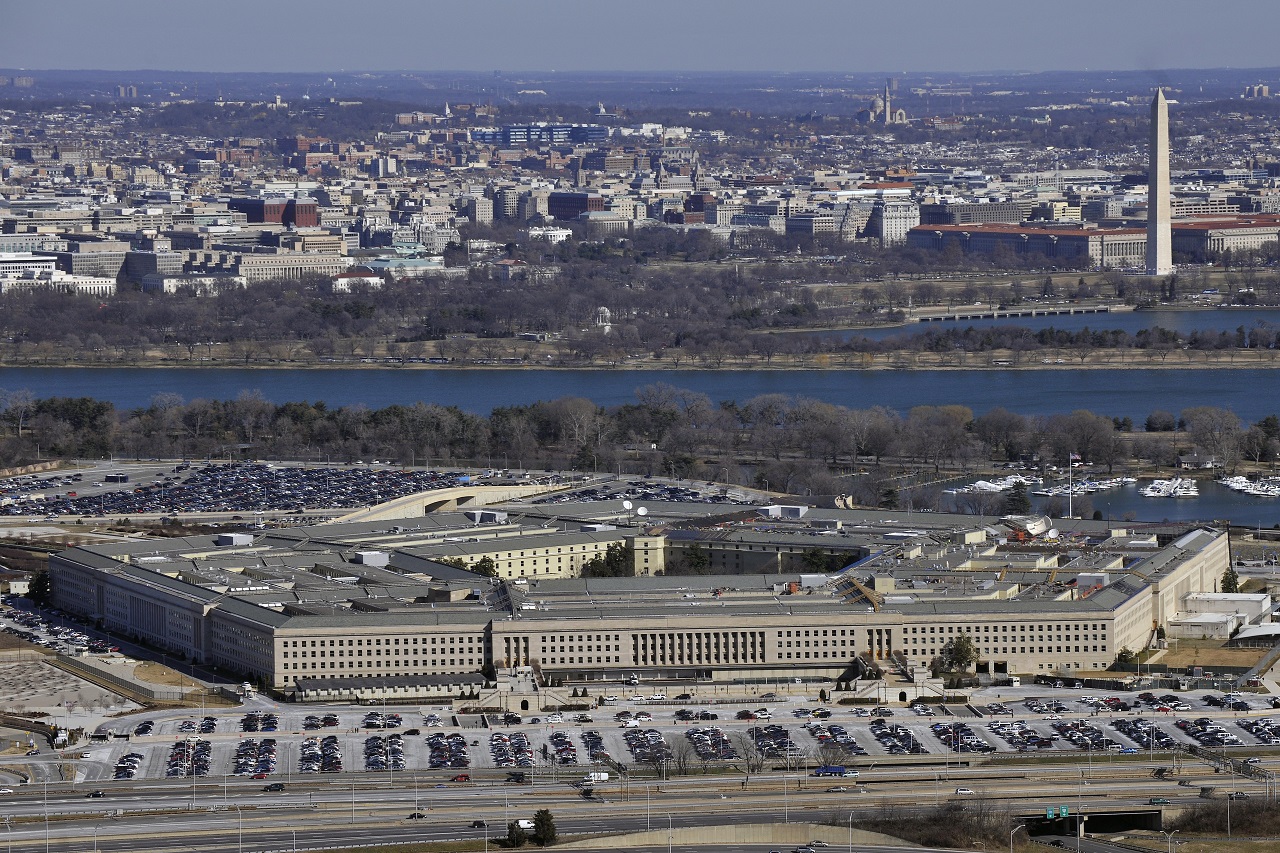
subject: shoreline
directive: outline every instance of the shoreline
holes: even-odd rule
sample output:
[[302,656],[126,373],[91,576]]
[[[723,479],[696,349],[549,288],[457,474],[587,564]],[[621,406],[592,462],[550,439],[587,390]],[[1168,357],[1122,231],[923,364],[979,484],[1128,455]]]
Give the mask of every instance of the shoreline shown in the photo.
[[[1166,362],[1111,361],[1107,360],[1081,362],[1077,359],[1054,359],[1052,363],[1012,363],[1010,358],[989,359],[1000,363],[970,364],[835,363],[739,363],[715,365],[696,363],[629,362],[614,364],[402,364],[351,362],[309,362],[246,363],[228,362],[130,362],[108,363],[48,362],[37,364],[0,363],[0,373],[6,370],[166,370],[228,370],[281,371],[316,370],[421,371],[601,371],[608,372],[655,371],[676,373],[689,372],[784,372],[801,371],[824,372],[967,372],[1130,370],[1186,371],[1191,370],[1261,370],[1280,369],[1280,352],[1265,351],[1273,354],[1265,360],[1217,360]],[[811,361],[824,360],[821,354]]]

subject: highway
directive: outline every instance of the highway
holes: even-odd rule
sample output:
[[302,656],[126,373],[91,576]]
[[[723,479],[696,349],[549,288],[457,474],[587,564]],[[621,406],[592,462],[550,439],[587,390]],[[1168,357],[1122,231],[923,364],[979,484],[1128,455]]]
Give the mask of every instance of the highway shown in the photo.
[[[483,840],[487,829],[471,827],[472,820],[486,820],[491,837],[504,835],[506,823],[545,807],[554,814],[560,833],[621,832],[664,828],[669,816],[673,828],[737,823],[846,821],[849,814],[871,816],[890,806],[906,817],[944,800],[981,798],[1032,815],[1047,806],[1068,806],[1072,813],[1123,807],[1150,808],[1149,799],[1159,795],[1175,806],[1198,802],[1199,783],[1214,783],[1214,773],[1190,777],[1192,787],[1137,774],[1149,768],[1129,767],[1134,776],[1083,776],[1079,766],[1047,767],[1004,765],[941,773],[885,769],[866,773],[854,790],[827,794],[828,781],[778,773],[753,778],[748,786],[721,778],[696,778],[660,783],[600,786],[600,800],[589,801],[567,783],[517,786],[496,784],[413,788],[399,777],[394,787],[364,778],[345,783],[328,780],[291,784],[285,792],[269,793],[244,783],[229,784],[225,801],[219,786],[198,786],[193,809],[190,787],[160,782],[107,791],[99,800],[51,784],[47,804],[42,785],[31,785],[6,804],[7,840],[15,851],[80,851],[93,849],[95,831],[98,850],[134,850],[255,851],[304,849],[380,841]],[[955,795],[955,787],[971,787],[974,797]],[[46,847],[45,809],[50,814]],[[1252,797],[1267,793],[1253,786]],[[408,819],[417,810],[425,817]]]

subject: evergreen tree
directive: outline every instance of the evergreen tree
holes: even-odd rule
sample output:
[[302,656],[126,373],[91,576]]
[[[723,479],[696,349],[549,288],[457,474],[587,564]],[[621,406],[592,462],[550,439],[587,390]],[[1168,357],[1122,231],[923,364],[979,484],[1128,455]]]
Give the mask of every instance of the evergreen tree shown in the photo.
[[48,606],[51,602],[52,596],[51,576],[48,570],[40,570],[30,580],[26,597],[36,604],[42,607]]
[[523,847],[528,841],[529,837],[527,832],[518,825],[518,823],[513,821],[508,824],[507,836],[505,840],[505,846],[509,848],[516,848]]
[[1220,592],[1225,593],[1239,593],[1239,577],[1233,566],[1229,566],[1224,572],[1221,578],[1220,587]]
[[942,665],[945,670],[951,672],[963,672],[980,658],[976,645],[971,637],[967,634],[959,634],[944,645],[940,656]]
[[581,577],[635,577],[634,549],[622,543],[613,543],[608,546],[604,555],[597,555],[584,563],[581,570]]
[[533,838],[539,845],[546,846],[554,843],[557,839],[557,832],[552,813],[546,809],[541,809],[534,813],[534,827]]
[[1015,482],[1010,489],[1004,500],[1004,513],[1010,515],[1024,515],[1031,512],[1032,506],[1027,490],[1027,485],[1023,482]]

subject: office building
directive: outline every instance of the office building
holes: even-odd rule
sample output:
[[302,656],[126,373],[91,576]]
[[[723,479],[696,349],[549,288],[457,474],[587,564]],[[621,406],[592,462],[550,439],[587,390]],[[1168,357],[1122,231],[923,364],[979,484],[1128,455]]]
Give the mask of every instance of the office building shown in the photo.
[[[1049,530],[1048,519],[984,519],[811,509],[773,518],[766,529],[756,520],[658,534],[605,522],[568,527],[551,516],[510,519],[501,511],[480,510],[387,521],[351,521],[289,530],[87,545],[55,555],[50,560],[56,606],[188,659],[217,666],[288,693],[304,693],[311,679],[337,679],[330,687],[361,696],[395,695],[404,679],[467,676],[530,667],[555,680],[616,680],[638,672],[643,678],[762,682],[772,678],[851,679],[890,659],[914,669],[927,668],[949,641],[966,634],[979,649],[979,673],[1092,674],[1106,669],[1121,651],[1152,646],[1159,628],[1203,609],[1193,596],[1213,592],[1230,559],[1225,531],[1168,524],[1137,530],[1095,522],[1072,522],[1069,545],[1033,536],[1013,548],[1003,544],[1016,531]],[[584,562],[614,544],[631,546],[636,578],[578,578]],[[819,529],[838,570],[811,571],[801,559]],[[694,543],[710,556],[712,573],[693,579],[677,572]],[[618,520],[622,507],[578,504],[555,512]],[[483,578],[460,567],[491,559],[499,576]],[[688,511],[689,504],[651,508],[656,515]],[[1253,608],[1247,622],[1267,622],[1269,610]]]

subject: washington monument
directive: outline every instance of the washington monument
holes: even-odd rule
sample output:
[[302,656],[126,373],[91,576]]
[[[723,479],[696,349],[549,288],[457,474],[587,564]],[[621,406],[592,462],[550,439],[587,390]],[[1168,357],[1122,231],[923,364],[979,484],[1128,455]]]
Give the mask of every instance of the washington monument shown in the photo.
[[1146,259],[1146,274],[1150,276],[1164,276],[1174,272],[1171,244],[1171,204],[1169,167],[1168,105],[1161,89],[1157,89],[1150,111],[1150,122]]

